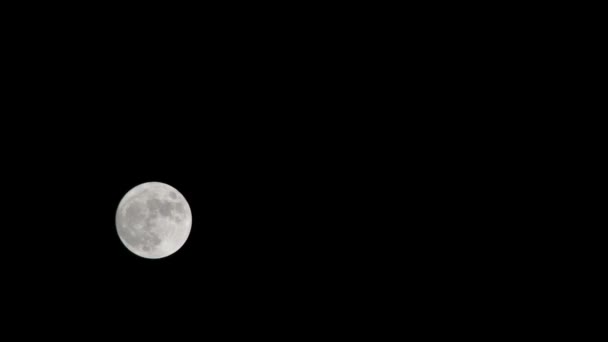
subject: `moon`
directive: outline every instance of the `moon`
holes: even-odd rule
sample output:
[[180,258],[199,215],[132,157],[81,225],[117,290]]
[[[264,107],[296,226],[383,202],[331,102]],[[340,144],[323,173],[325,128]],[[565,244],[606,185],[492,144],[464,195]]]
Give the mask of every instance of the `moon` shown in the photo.
[[138,256],[149,259],[157,259],[166,257],[178,251],[185,243],[190,233],[192,224],[192,218],[190,206],[182,194],[170,185],[158,182],[147,182],[139,185],[130,190],[120,201],[116,214],[116,226],[119,238],[127,249]]

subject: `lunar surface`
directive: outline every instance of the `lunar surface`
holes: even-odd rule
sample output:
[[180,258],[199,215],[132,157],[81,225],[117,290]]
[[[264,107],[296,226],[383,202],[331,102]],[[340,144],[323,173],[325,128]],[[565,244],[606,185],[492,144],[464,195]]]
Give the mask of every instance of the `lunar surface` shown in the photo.
[[185,243],[190,233],[192,222],[191,210],[188,203],[181,193],[167,184],[156,182],[140,184],[128,192],[120,202],[116,215],[116,225],[119,237],[124,245],[133,253],[144,258],[155,259],[166,257],[178,251]]

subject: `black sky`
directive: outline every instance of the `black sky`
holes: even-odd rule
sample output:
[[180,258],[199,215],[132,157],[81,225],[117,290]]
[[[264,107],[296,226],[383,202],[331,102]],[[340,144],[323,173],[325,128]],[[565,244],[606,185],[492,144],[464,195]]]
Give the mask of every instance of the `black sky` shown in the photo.
[[[63,308],[77,316],[112,310],[116,320],[128,319],[125,307],[143,312],[180,312],[196,309],[205,320],[215,318],[225,326],[242,314],[250,323],[259,320],[287,320],[312,308],[317,315],[356,306],[354,288],[368,281],[361,269],[369,269],[373,248],[363,243],[369,233],[370,214],[360,207],[367,186],[361,179],[371,165],[361,156],[376,153],[368,147],[373,134],[364,129],[374,104],[361,94],[357,81],[365,77],[341,50],[345,40],[317,40],[318,50],[303,48],[294,33],[267,40],[246,30],[223,29],[192,40],[184,36],[150,35],[123,36],[117,41],[105,40],[107,33],[95,30],[80,34],[69,28],[71,38],[42,30],[27,32],[35,41],[15,40],[21,48],[12,50],[9,86],[4,94],[7,115],[1,129],[6,210],[2,265],[8,292],[20,300],[15,310],[33,310],[50,315]],[[122,196],[137,184],[153,181],[171,184],[187,198],[193,213],[192,233],[184,246],[175,255],[159,260],[146,260],[132,254],[122,245],[116,233],[115,213]]]
[[[60,83],[61,92],[47,87],[39,100],[26,99],[22,117],[10,127],[14,134],[7,152],[8,185],[13,199],[11,222],[20,228],[13,229],[4,261],[11,275],[9,283],[13,289],[28,289],[28,302],[72,306],[119,305],[124,301],[143,308],[178,305],[205,305],[221,311],[233,306],[251,309],[285,305],[289,302],[312,303],[329,293],[344,294],[344,276],[361,267],[358,246],[349,244],[359,232],[351,223],[353,213],[347,204],[358,191],[356,180],[351,176],[356,166],[346,165],[356,151],[347,139],[350,119],[328,112],[325,101],[310,99],[312,90],[301,86],[296,90],[262,77],[254,80],[240,75],[254,84],[216,90],[226,77],[224,73],[210,71],[193,83],[169,78],[150,83],[126,84],[120,79],[104,80],[99,87],[82,89],[76,84]],[[134,186],[149,181],[164,182],[177,188],[189,201],[193,215],[192,232],[184,247],[170,257],[159,260],[146,260],[131,254],[118,239],[115,226],[115,211],[123,195]],[[168,304],[152,299],[159,293],[173,293]],[[52,114],[28,117],[27,112],[43,112],[52,107]]]

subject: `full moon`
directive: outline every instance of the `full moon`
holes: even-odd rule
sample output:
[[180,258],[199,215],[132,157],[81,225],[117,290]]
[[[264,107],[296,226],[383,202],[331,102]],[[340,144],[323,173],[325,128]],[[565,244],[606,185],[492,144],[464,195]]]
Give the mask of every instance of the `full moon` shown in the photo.
[[187,201],[179,191],[167,184],[156,182],[149,182],[137,186],[130,190],[121,200],[116,213],[116,225],[119,237],[123,244],[133,253],[143,258],[154,259],[164,258],[178,251],[185,243],[190,233],[192,222],[191,210]]

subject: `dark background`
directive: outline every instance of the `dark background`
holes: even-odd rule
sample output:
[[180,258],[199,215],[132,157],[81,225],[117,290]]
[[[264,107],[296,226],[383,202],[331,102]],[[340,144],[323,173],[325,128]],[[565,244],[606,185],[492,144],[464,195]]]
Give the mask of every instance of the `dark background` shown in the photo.
[[[4,67],[2,150],[6,207],[2,266],[10,307],[18,319],[45,322],[57,317],[97,332],[113,331],[116,326],[144,337],[168,332],[173,339],[182,332],[248,334],[256,329],[300,334],[331,326],[336,331],[359,331],[368,317],[379,316],[386,324],[399,319],[401,296],[412,306],[421,302],[432,312],[454,270],[462,276],[464,266],[446,249],[460,233],[444,221],[467,222],[466,213],[436,209],[468,200],[459,194],[468,187],[460,175],[468,172],[468,147],[452,143],[467,136],[454,128],[465,121],[442,110],[466,102],[451,88],[464,86],[444,60],[445,52],[430,49],[436,42],[423,37],[432,27],[407,21],[408,36],[395,38],[397,20],[369,20],[341,9],[332,13],[326,8],[313,18],[298,10],[264,19],[240,7],[239,13],[193,12],[194,18],[147,16],[143,11],[95,20],[92,16],[74,16],[69,22],[51,17],[35,26],[19,20],[8,28]],[[123,195],[139,183],[160,181],[176,187],[188,200],[194,217],[191,234],[185,245],[172,256],[158,260],[145,260],[130,253],[118,239],[114,222],[116,209]],[[471,147],[479,141],[469,137]]]
[[[294,43],[295,37],[276,37],[268,42],[245,37],[246,29],[233,36],[226,32],[212,43],[196,36],[178,43],[172,38],[142,42],[141,36],[103,44],[94,33],[52,33],[38,29],[25,39],[18,39],[5,69],[11,76],[3,95],[7,101],[2,139],[8,205],[3,266],[7,290],[18,302],[14,309],[26,316],[48,317],[64,311],[70,317],[83,318],[110,310],[112,319],[122,322],[134,320],[131,312],[152,313],[183,315],[191,311],[208,325],[259,324],[283,324],[302,322],[302,317],[334,319],[335,313],[359,306],[358,289],[370,279],[362,270],[369,269],[371,256],[369,216],[359,203],[369,185],[361,180],[371,164],[361,156],[369,154],[369,131],[365,97],[359,97],[356,79],[363,76],[345,54],[331,53],[332,44],[318,52]],[[121,243],[115,229],[115,212],[122,196],[134,186],[149,181],[165,182],[177,188],[188,200],[194,216],[191,236],[176,254],[160,260],[147,260],[131,254]]]

